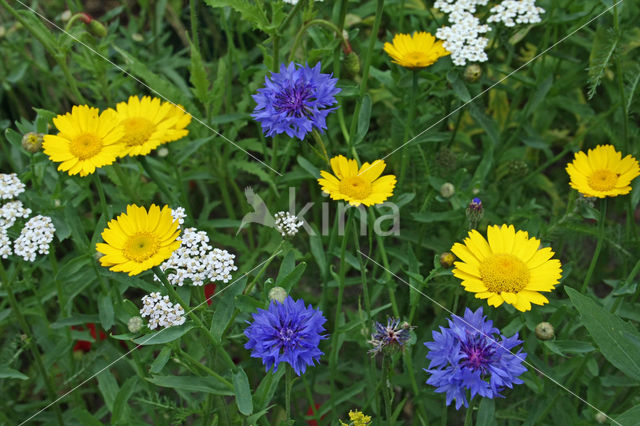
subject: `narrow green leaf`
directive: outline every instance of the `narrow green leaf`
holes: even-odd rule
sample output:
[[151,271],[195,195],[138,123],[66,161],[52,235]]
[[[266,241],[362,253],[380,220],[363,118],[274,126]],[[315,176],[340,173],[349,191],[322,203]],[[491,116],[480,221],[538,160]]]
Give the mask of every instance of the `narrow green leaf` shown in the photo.
[[296,266],[294,270],[281,280],[276,281],[276,285],[282,287],[289,293],[295,284],[298,283],[304,272],[306,268],[306,262],[302,262]]
[[215,311],[212,319],[210,331],[216,340],[221,341],[222,336],[230,321],[235,309],[235,297],[240,294],[241,294],[247,284],[248,277],[245,276],[236,282],[227,287],[220,299],[222,299],[217,302]]
[[19,379],[21,380],[25,380],[29,379],[29,377],[19,371],[9,367],[5,365],[0,365],[0,379],[11,378]]
[[113,325],[115,321],[114,318],[114,313],[113,304],[111,298],[109,294],[101,294],[98,298],[98,304],[100,321],[104,330],[109,330]]
[[172,350],[170,346],[165,346],[151,364],[149,370],[152,374],[156,374],[160,372],[164,367],[168,361],[171,355]]
[[476,421],[476,426],[490,426],[494,425],[495,421],[495,403],[493,399],[486,398],[482,398],[480,402],[479,407],[478,413]]
[[372,108],[372,102],[370,96],[366,93],[362,100],[361,107],[358,118],[357,125],[357,131],[355,136],[354,145],[359,143],[364,140],[369,128],[370,124],[370,120]]
[[109,369],[103,371],[97,375],[98,387],[103,397],[105,403],[111,413],[113,410],[114,402],[119,391],[119,387],[116,380]]
[[264,410],[273,398],[276,390],[280,381],[284,375],[285,371],[285,368],[280,368],[276,373],[272,372],[272,370],[266,373],[255,392],[255,406],[257,410]]
[[193,91],[196,97],[202,104],[206,106],[210,84],[201,54],[196,46],[189,39],[191,57],[190,70],[190,81],[193,86]]
[[450,84],[453,90],[454,95],[459,98],[463,102],[467,102],[471,100],[471,96],[466,86],[459,76],[457,72],[451,71],[447,73],[446,77]]
[[640,333],[631,325],[601,307],[589,297],[583,295],[568,286],[566,290],[573,304],[580,313],[583,323],[599,348],[604,357],[623,373],[630,377],[640,381],[640,357],[636,346],[626,335],[633,336],[640,341]]
[[187,376],[154,376],[151,378],[146,378],[149,382],[157,386],[177,389],[190,392],[203,392],[218,395],[234,395],[233,390],[228,387],[223,383],[219,381],[215,378],[210,376],[205,377]]
[[248,416],[253,413],[253,404],[250,386],[249,383],[248,378],[245,372],[242,368],[238,368],[238,370],[233,373],[232,378],[236,399],[236,403],[241,414]]
[[120,389],[115,399],[112,414],[111,422],[114,424],[119,423],[129,418],[130,412],[128,401],[136,390],[136,386],[141,379],[137,376],[133,376],[128,378]]
[[618,43],[618,38],[613,29],[602,26],[598,26],[596,32],[589,60],[588,76],[589,84],[588,99],[593,98],[605,72],[607,67],[613,56]]
[[145,335],[133,340],[135,344],[143,345],[164,344],[178,339],[195,327],[191,323],[179,326],[174,326],[160,330],[156,332]]
[[624,426],[638,426],[638,419],[640,419],[640,405],[636,405],[636,406],[626,411],[622,414],[615,417],[615,420]]

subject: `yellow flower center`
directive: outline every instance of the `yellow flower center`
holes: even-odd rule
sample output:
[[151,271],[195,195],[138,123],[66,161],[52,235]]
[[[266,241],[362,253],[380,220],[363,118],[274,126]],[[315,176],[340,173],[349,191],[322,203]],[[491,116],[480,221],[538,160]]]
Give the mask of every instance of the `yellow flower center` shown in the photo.
[[618,175],[610,171],[611,170],[602,169],[596,171],[589,177],[588,182],[590,187],[598,191],[606,191],[610,190],[614,188],[616,184],[618,179]]
[[504,253],[502,254],[495,254],[481,262],[479,268],[482,281],[489,291],[497,293],[504,292],[517,292],[523,289],[528,284],[530,277],[530,273],[526,264],[515,256],[511,254]]
[[148,141],[151,136],[155,131],[156,127],[153,123],[145,118],[139,117],[134,117],[123,120],[122,124],[124,125],[125,131],[125,135],[122,140],[128,146],[134,146],[141,145]]
[[370,195],[372,191],[370,183],[357,176],[353,176],[345,179],[341,181],[340,186],[340,192],[350,197],[355,200],[360,200],[364,199]]
[[125,244],[124,251],[124,256],[136,262],[143,262],[158,252],[159,244],[157,238],[153,233],[142,232],[131,236]]
[[406,53],[404,59],[413,66],[423,66],[429,59],[429,55],[424,52],[418,51],[412,51]]
[[90,133],[84,133],[73,139],[69,146],[70,152],[76,157],[81,160],[85,160],[94,156],[101,151],[103,145],[101,139],[95,135]]

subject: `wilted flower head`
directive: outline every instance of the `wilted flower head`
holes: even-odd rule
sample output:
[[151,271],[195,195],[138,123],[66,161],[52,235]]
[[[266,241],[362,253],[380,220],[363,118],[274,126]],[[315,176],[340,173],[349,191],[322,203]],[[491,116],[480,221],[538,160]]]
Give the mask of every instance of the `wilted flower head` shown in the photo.
[[402,350],[410,337],[410,331],[416,327],[411,326],[406,322],[401,322],[400,319],[388,318],[386,326],[376,321],[374,325],[374,330],[368,343],[369,343],[374,347],[368,351],[374,356],[383,351],[387,351]]
[[272,300],[267,310],[259,309],[257,313],[253,313],[253,321],[247,328],[244,333],[249,340],[244,347],[251,350],[251,358],[261,358],[267,372],[273,365],[275,373],[280,363],[285,362],[292,366],[298,376],[306,371],[307,366],[313,365],[323,353],[318,347],[320,340],[326,339],[326,335],[320,334],[325,330],[323,326],[326,320],[321,311],[314,309],[310,304],[306,308],[303,299],[295,301],[289,295],[283,303]]
[[263,131],[266,136],[285,133],[290,137],[296,137],[301,140],[315,128],[322,132],[326,127],[326,117],[336,107],[330,107],[337,103],[335,95],[342,90],[336,87],[337,78],[331,78],[331,74],[320,73],[321,63],[312,68],[291,62],[287,67],[282,63],[279,73],[272,73],[270,77],[265,77],[265,87],[260,89],[253,97],[257,104],[252,117],[261,123]]
[[450,327],[440,327],[440,332],[432,331],[434,341],[425,343],[429,351],[426,357],[430,360],[429,369],[424,370],[431,375],[426,383],[436,387],[436,393],[446,393],[446,401],[448,406],[455,398],[457,410],[463,405],[468,408],[466,391],[470,390],[472,399],[476,394],[488,398],[503,397],[499,394],[505,387],[512,388],[514,384],[524,383],[518,377],[528,370],[522,364],[526,356],[521,349],[515,354],[510,350],[521,343],[517,334],[508,338],[502,335],[483,314],[482,307],[473,312],[467,308],[463,318],[454,315],[448,321]]
[[12,173],[10,174],[0,174],[0,199],[6,200],[15,198],[25,190],[25,185],[21,182],[16,173]]

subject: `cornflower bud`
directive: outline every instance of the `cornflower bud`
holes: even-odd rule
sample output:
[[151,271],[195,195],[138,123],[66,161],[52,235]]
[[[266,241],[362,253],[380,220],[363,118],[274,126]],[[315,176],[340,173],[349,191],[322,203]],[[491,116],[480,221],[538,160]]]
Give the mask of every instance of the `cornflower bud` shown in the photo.
[[34,132],[28,132],[23,136],[22,141],[22,147],[27,151],[31,153],[35,153],[40,151],[42,147],[43,138],[43,134],[38,133]]
[[454,195],[455,191],[455,187],[452,183],[447,182],[442,185],[440,189],[440,193],[442,197],[447,199]]
[[277,286],[271,289],[268,294],[268,297],[270,301],[277,301],[281,303],[283,303],[287,296],[287,293],[285,289],[281,287]]

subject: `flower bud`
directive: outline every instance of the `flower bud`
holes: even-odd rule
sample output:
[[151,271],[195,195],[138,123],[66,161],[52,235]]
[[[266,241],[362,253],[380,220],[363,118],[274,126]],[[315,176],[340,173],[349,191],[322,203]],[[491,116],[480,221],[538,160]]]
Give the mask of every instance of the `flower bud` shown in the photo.
[[35,153],[40,151],[42,147],[43,135],[39,133],[33,132],[28,132],[23,136],[22,141],[22,147],[27,151],[31,153]]
[[359,75],[361,68],[359,56],[352,50],[345,58],[344,63],[345,71],[348,77],[352,78]]
[[129,332],[133,333],[137,333],[142,329],[143,325],[143,321],[141,317],[139,316],[134,316],[129,319],[127,325]]
[[478,198],[473,198],[466,210],[466,214],[469,224],[470,229],[475,229],[483,216],[484,211],[483,210],[482,201]]
[[607,418],[606,414],[602,412],[598,412],[595,416],[595,420],[600,424],[604,424],[607,420]]
[[440,193],[442,197],[447,199],[454,195],[455,191],[455,187],[452,183],[447,182],[442,185],[440,189]]
[[139,42],[140,42],[144,41],[144,37],[139,33],[135,33],[131,35],[131,37],[134,41]]
[[88,32],[94,36],[98,38],[102,38],[106,36],[107,34],[107,29],[102,23],[95,19],[93,19],[88,23],[87,28]]
[[442,267],[447,269],[451,267],[456,259],[455,255],[449,252],[445,252],[440,255],[440,256],[439,260]]
[[465,70],[464,75],[465,80],[472,83],[477,81],[482,75],[482,69],[480,65],[474,63],[467,66]]
[[541,322],[536,326],[535,331],[536,336],[541,340],[548,340],[553,339],[555,335],[554,332],[554,328],[551,323],[545,322]]
[[164,147],[160,147],[157,151],[158,156],[162,158],[167,157],[169,153],[169,152],[168,148]]
[[63,22],[67,22],[72,16],[72,12],[68,9],[61,13],[60,18]]
[[281,303],[283,303],[287,296],[287,293],[285,289],[281,287],[277,286],[275,287],[274,287],[269,291],[268,296],[269,300],[273,301],[277,301]]

